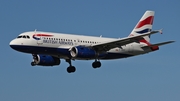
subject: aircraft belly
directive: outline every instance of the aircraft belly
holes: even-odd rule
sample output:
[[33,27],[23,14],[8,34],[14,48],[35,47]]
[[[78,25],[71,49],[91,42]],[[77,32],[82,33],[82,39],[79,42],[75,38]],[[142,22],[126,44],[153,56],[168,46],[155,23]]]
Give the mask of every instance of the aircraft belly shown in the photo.
[[135,55],[121,53],[107,53],[107,55],[105,57],[101,58],[102,60],[113,59],[125,58],[128,57],[133,56]]
[[[50,47],[36,46],[20,45],[13,45],[15,46],[11,46],[16,50],[22,52],[33,54],[46,54],[56,56],[60,58],[68,58],[68,57],[70,58],[71,56],[69,50],[69,48],[56,48]],[[100,56],[97,58],[102,59],[113,59],[124,58],[140,54],[142,54],[142,50],[140,51],[137,49],[135,48],[133,49],[135,49],[133,53],[132,53],[128,51],[127,52],[125,48],[123,49],[119,48],[115,48],[113,49],[112,49],[102,56],[100,53]],[[76,57],[73,59],[84,60],[90,60],[95,59],[95,57],[89,58],[76,58]],[[138,54],[137,50],[140,52]]]

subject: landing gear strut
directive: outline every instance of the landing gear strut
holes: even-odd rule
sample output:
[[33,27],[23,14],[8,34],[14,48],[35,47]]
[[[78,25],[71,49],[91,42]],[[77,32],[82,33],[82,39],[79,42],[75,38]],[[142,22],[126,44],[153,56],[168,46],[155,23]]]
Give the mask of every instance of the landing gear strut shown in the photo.
[[96,60],[92,63],[92,67],[95,68],[100,68],[101,66],[101,62]]
[[67,71],[68,73],[72,73],[76,71],[76,69],[73,65],[72,67],[71,60],[72,59],[66,59],[66,62],[68,62],[70,66],[68,68],[67,66]]

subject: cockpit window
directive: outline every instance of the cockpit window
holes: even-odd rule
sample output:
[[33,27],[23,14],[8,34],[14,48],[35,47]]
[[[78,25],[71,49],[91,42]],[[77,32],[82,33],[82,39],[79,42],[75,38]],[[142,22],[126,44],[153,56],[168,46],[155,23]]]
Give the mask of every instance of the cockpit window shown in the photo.
[[22,38],[22,36],[18,36],[17,38]]
[[23,38],[26,38],[26,36],[23,36]]
[[20,36],[22,35],[18,36],[17,38],[22,38],[29,39],[31,38],[27,35]]

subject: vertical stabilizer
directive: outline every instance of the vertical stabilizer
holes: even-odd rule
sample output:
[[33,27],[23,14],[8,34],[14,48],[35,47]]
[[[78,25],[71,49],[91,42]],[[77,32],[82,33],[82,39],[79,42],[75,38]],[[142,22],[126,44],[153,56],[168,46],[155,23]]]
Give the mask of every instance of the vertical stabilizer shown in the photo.
[[[156,12],[153,11],[146,11],[142,17],[136,25],[135,28],[134,28],[129,36],[135,36],[140,34],[144,34],[152,30],[152,26],[154,17],[154,13]],[[150,36],[145,36],[144,39],[148,42],[150,42]]]

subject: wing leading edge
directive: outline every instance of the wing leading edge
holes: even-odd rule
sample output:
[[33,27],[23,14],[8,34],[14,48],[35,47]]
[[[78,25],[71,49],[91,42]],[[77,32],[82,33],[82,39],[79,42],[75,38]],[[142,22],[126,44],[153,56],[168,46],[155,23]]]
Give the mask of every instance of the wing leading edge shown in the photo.
[[106,51],[110,50],[110,49],[122,46],[128,44],[135,42],[139,42],[139,40],[143,39],[144,36],[148,36],[156,33],[160,33],[163,31],[161,30],[154,30],[156,31],[152,31],[145,33],[147,34],[144,34],[133,36],[128,37],[120,39],[118,39],[114,41],[102,43],[94,45],[91,47],[93,48],[97,51],[99,52]]

